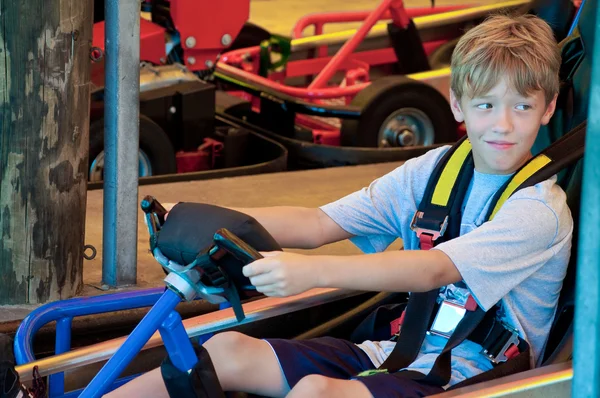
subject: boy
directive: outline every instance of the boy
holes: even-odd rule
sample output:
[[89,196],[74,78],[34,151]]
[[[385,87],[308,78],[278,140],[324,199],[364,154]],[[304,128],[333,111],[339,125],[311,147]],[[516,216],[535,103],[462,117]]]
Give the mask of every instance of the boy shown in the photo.
[[[316,287],[335,287],[369,291],[399,291],[422,292],[440,288],[441,297],[472,297],[485,312],[501,301],[500,319],[518,330],[520,336],[531,345],[533,364],[539,364],[554,315],[571,248],[572,222],[565,195],[554,178],[517,192],[503,206],[492,221],[483,222],[492,197],[517,169],[528,160],[540,126],[548,123],[555,109],[559,83],[560,54],[551,30],[545,22],[533,16],[495,16],[467,32],[458,43],[452,57],[451,106],[457,122],[465,122],[473,153],[475,172],[465,200],[460,235],[429,250],[419,250],[418,238],[409,227],[433,168],[449,147],[437,148],[418,158],[412,159],[397,169],[373,182],[369,187],[317,209],[281,207],[262,209],[237,209],[256,218],[277,240],[282,247],[311,248],[349,238],[367,254],[354,256],[306,256],[287,252],[264,253],[265,258],[245,266],[244,273],[259,290],[269,296],[289,296]],[[244,391],[268,396],[309,397],[358,397],[421,396],[442,392],[442,388],[385,373],[356,377],[362,372],[377,368],[391,352],[395,343],[391,341],[352,343],[331,337],[304,341],[260,340],[231,331],[215,335],[204,345],[210,355],[223,390]],[[450,386],[492,368],[492,364],[482,353],[479,344],[466,340],[453,350]],[[113,394],[134,396],[168,396],[158,369],[139,378]],[[418,357],[407,369],[426,374],[447,341],[444,337],[432,334],[426,336]],[[402,237],[406,251],[383,251],[397,237]],[[454,286],[463,280],[467,288]]]

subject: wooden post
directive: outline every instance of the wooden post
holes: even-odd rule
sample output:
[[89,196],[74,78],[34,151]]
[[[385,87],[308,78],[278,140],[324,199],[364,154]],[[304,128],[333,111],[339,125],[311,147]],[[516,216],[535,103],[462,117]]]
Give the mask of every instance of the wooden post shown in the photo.
[[91,0],[0,0],[0,304],[42,303],[72,297],[82,288],[83,254],[86,206],[90,88],[89,79],[93,8]]

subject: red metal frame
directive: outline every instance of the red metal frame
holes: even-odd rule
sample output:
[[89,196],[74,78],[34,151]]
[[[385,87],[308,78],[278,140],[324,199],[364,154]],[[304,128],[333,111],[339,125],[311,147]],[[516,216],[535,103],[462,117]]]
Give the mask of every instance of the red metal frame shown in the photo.
[[[369,68],[372,66],[395,63],[396,56],[392,48],[354,52],[372,28],[374,24],[383,19],[392,19],[393,23],[401,27],[408,27],[411,18],[468,8],[464,5],[429,8],[404,8],[403,0],[382,0],[374,10],[369,12],[314,14],[303,18],[295,26],[293,36],[299,38],[306,27],[314,25],[316,34],[322,34],[325,23],[335,23],[365,20],[356,32],[340,49],[334,56],[327,56],[327,46],[321,46],[318,50],[318,56],[314,58],[288,62],[284,71],[270,73],[267,78],[257,75],[260,47],[253,47],[223,53],[216,69],[241,80],[266,87],[274,91],[319,103],[342,98],[347,104],[360,91],[369,85]],[[339,146],[339,129],[320,120],[303,115],[296,115],[297,124],[313,130],[314,142]],[[317,75],[306,88],[289,86],[284,83],[286,78]],[[346,71],[343,87],[329,87],[328,83],[332,76],[340,70]],[[424,49],[428,55],[448,40],[439,40],[423,43]],[[254,101],[254,109],[259,105]]]
[[354,51],[364,39],[375,23],[379,21],[381,17],[386,10],[390,10],[393,16],[395,24],[403,28],[407,27],[409,22],[409,18],[404,10],[403,4],[403,0],[382,0],[380,4],[372,11],[349,41],[347,41],[308,86],[308,89],[313,89],[322,88],[327,85],[328,81],[339,69],[341,65]]
[[[292,38],[298,38],[303,37],[304,30],[310,26],[314,26],[314,35],[321,35],[324,31],[324,25],[331,23],[363,22],[372,11],[354,11],[352,12],[318,13],[305,16],[299,19],[293,29],[292,34]],[[432,14],[432,7],[416,7],[414,8],[406,8],[405,11],[410,18],[429,15]],[[464,9],[473,5],[453,5],[451,6],[437,6],[433,9],[435,13],[441,13]],[[390,13],[387,9],[379,20],[387,20],[392,19]]]
[[[165,51],[165,29],[160,26],[141,18],[140,21],[140,59],[146,61],[158,64],[164,63]],[[93,27],[92,42],[93,47],[99,48],[104,52],[105,25],[105,21],[96,23]]]
[[[288,63],[286,71],[287,78],[302,76],[312,75],[316,74],[323,69],[325,65],[330,61],[332,57],[325,57],[321,58],[317,58],[294,61]],[[368,63],[371,67],[381,65],[390,64],[396,62],[396,56],[392,48],[386,48],[384,49],[370,50],[354,53],[348,59]],[[447,40],[439,40],[430,42],[423,43],[426,55],[430,54],[441,45],[447,42]]]
[[[334,56],[327,56],[327,46],[320,47],[316,58],[288,62],[285,70],[271,73],[265,78],[257,75],[260,47],[253,47],[222,53],[217,69],[242,80],[261,85],[278,92],[319,103],[325,100],[342,99],[348,104],[355,95],[369,85],[369,70],[371,66],[390,64],[396,61],[396,56],[392,48],[354,52],[375,24],[381,20],[391,20],[400,27],[407,27],[411,18],[468,8],[467,5],[436,7],[405,8],[403,0],[382,0],[373,11],[313,14],[302,18],[294,26],[293,37],[300,37],[303,31],[312,24],[315,28],[315,34],[322,34],[324,25],[330,23],[363,21],[362,25]],[[249,0],[223,0],[212,2],[180,1],[171,0],[169,5],[171,18],[180,35],[184,56],[183,63],[192,71],[203,70],[212,65],[222,51],[232,43],[222,39],[227,35],[233,41],[249,17]],[[140,22],[140,59],[162,65],[165,61],[165,29],[142,18]],[[337,128],[317,119],[298,115],[297,122],[314,130],[319,142],[335,144]],[[307,87],[293,87],[285,84],[285,78],[317,75]],[[93,46],[104,49],[104,22],[94,24]],[[339,87],[328,87],[329,80],[339,70],[346,71],[344,85]],[[99,63],[93,67],[92,79],[95,84],[103,85],[103,65]],[[424,51],[428,54],[447,41],[438,40],[424,43]]]
[[[146,20],[140,17],[140,59],[144,61],[151,62],[157,65],[165,63],[165,29],[162,27]],[[103,54],[105,46],[104,40],[105,38],[105,22],[101,21],[93,25],[92,42],[92,46],[98,48]],[[92,64],[91,79],[93,84],[100,87],[104,85],[104,66],[103,62],[97,62]],[[99,55],[99,51],[95,49],[96,55]]]
[[[186,67],[192,71],[205,69],[214,63],[220,53],[231,44],[222,41],[227,34],[231,40],[235,39],[249,17],[249,0],[187,1],[171,1],[170,5],[171,17],[181,37],[181,43],[184,50]],[[187,46],[193,42],[194,46]],[[189,37],[194,39],[188,42]],[[162,46],[164,47],[164,40]]]
[[[396,24],[406,26],[410,18],[469,8],[465,5],[427,8],[404,8],[402,0],[383,0],[373,11],[367,12],[335,13],[313,14],[299,20],[294,29],[293,36],[299,36],[306,27],[314,25],[317,33],[321,32],[325,23],[354,22],[364,17],[364,22],[351,39],[347,41],[333,57],[326,56],[289,62],[284,72],[275,73],[266,78],[255,73],[258,69],[259,47],[253,47],[222,53],[217,69],[246,81],[260,85],[279,92],[299,98],[312,100],[342,98],[351,98],[370,83],[364,79],[353,79],[352,75],[368,76],[368,69],[364,70],[366,64],[373,66],[393,63],[396,59],[393,49],[389,48],[353,53],[357,46],[361,43],[377,21],[392,17]],[[283,83],[285,78],[316,75],[318,76],[305,88],[288,86]],[[346,70],[346,87],[327,87],[327,82],[339,70]],[[423,43],[426,54],[429,54],[448,40],[439,40]],[[318,52],[327,54],[327,47],[322,47]]]

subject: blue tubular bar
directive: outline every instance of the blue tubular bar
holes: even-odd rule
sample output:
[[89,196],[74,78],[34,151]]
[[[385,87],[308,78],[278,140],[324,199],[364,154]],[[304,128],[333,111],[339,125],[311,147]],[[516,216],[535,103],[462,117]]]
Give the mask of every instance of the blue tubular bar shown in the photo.
[[140,0],[106,0],[105,5],[105,60],[105,153],[103,211],[103,235],[102,282],[110,287],[136,284],[137,276],[137,239],[139,143],[140,31]]
[[179,303],[181,299],[177,294],[170,290],[166,290],[162,296],[150,310],[117,351],[109,360],[83,391],[80,397],[85,398],[92,398],[101,397],[113,384],[117,378],[131,361],[135,357],[150,338],[159,328]]
[[191,342],[183,325],[181,317],[176,311],[172,311],[167,318],[162,324],[159,330],[166,349],[173,365],[181,371],[188,371],[195,367],[198,360]]
[[[72,317],[64,317],[56,321],[56,337],[55,354],[59,354],[64,353],[70,350],[71,342],[71,333]],[[49,376],[49,396],[53,397],[65,394],[64,393],[64,373],[58,373]]]
[[598,227],[600,223],[600,146],[600,83],[600,8],[595,8],[595,15],[595,30],[589,92],[590,96],[582,186],[582,197],[580,215],[579,252],[577,262],[575,320],[573,370],[572,397],[600,397],[600,241],[598,237]]
[[[17,363],[21,365],[35,360],[33,352],[33,338],[39,329],[50,322],[73,317],[146,307],[154,305],[164,292],[164,287],[104,295],[99,296],[80,298],[74,298],[46,304],[31,312],[20,325],[16,333],[14,341],[14,351]],[[57,349],[66,347],[62,341],[59,345],[58,334],[63,328],[57,325]],[[67,348],[70,349],[70,339]]]
[[581,15],[582,10],[585,4],[585,0],[583,0],[581,3],[579,8],[575,16],[568,33],[567,36],[571,36],[573,32],[577,26],[579,20]]

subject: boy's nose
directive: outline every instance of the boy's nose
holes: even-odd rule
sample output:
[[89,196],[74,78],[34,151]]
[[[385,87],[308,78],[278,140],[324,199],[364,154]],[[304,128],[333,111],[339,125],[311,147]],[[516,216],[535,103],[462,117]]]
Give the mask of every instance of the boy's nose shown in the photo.
[[493,131],[497,133],[505,134],[511,132],[513,129],[513,125],[509,111],[499,112],[499,113],[494,125]]

